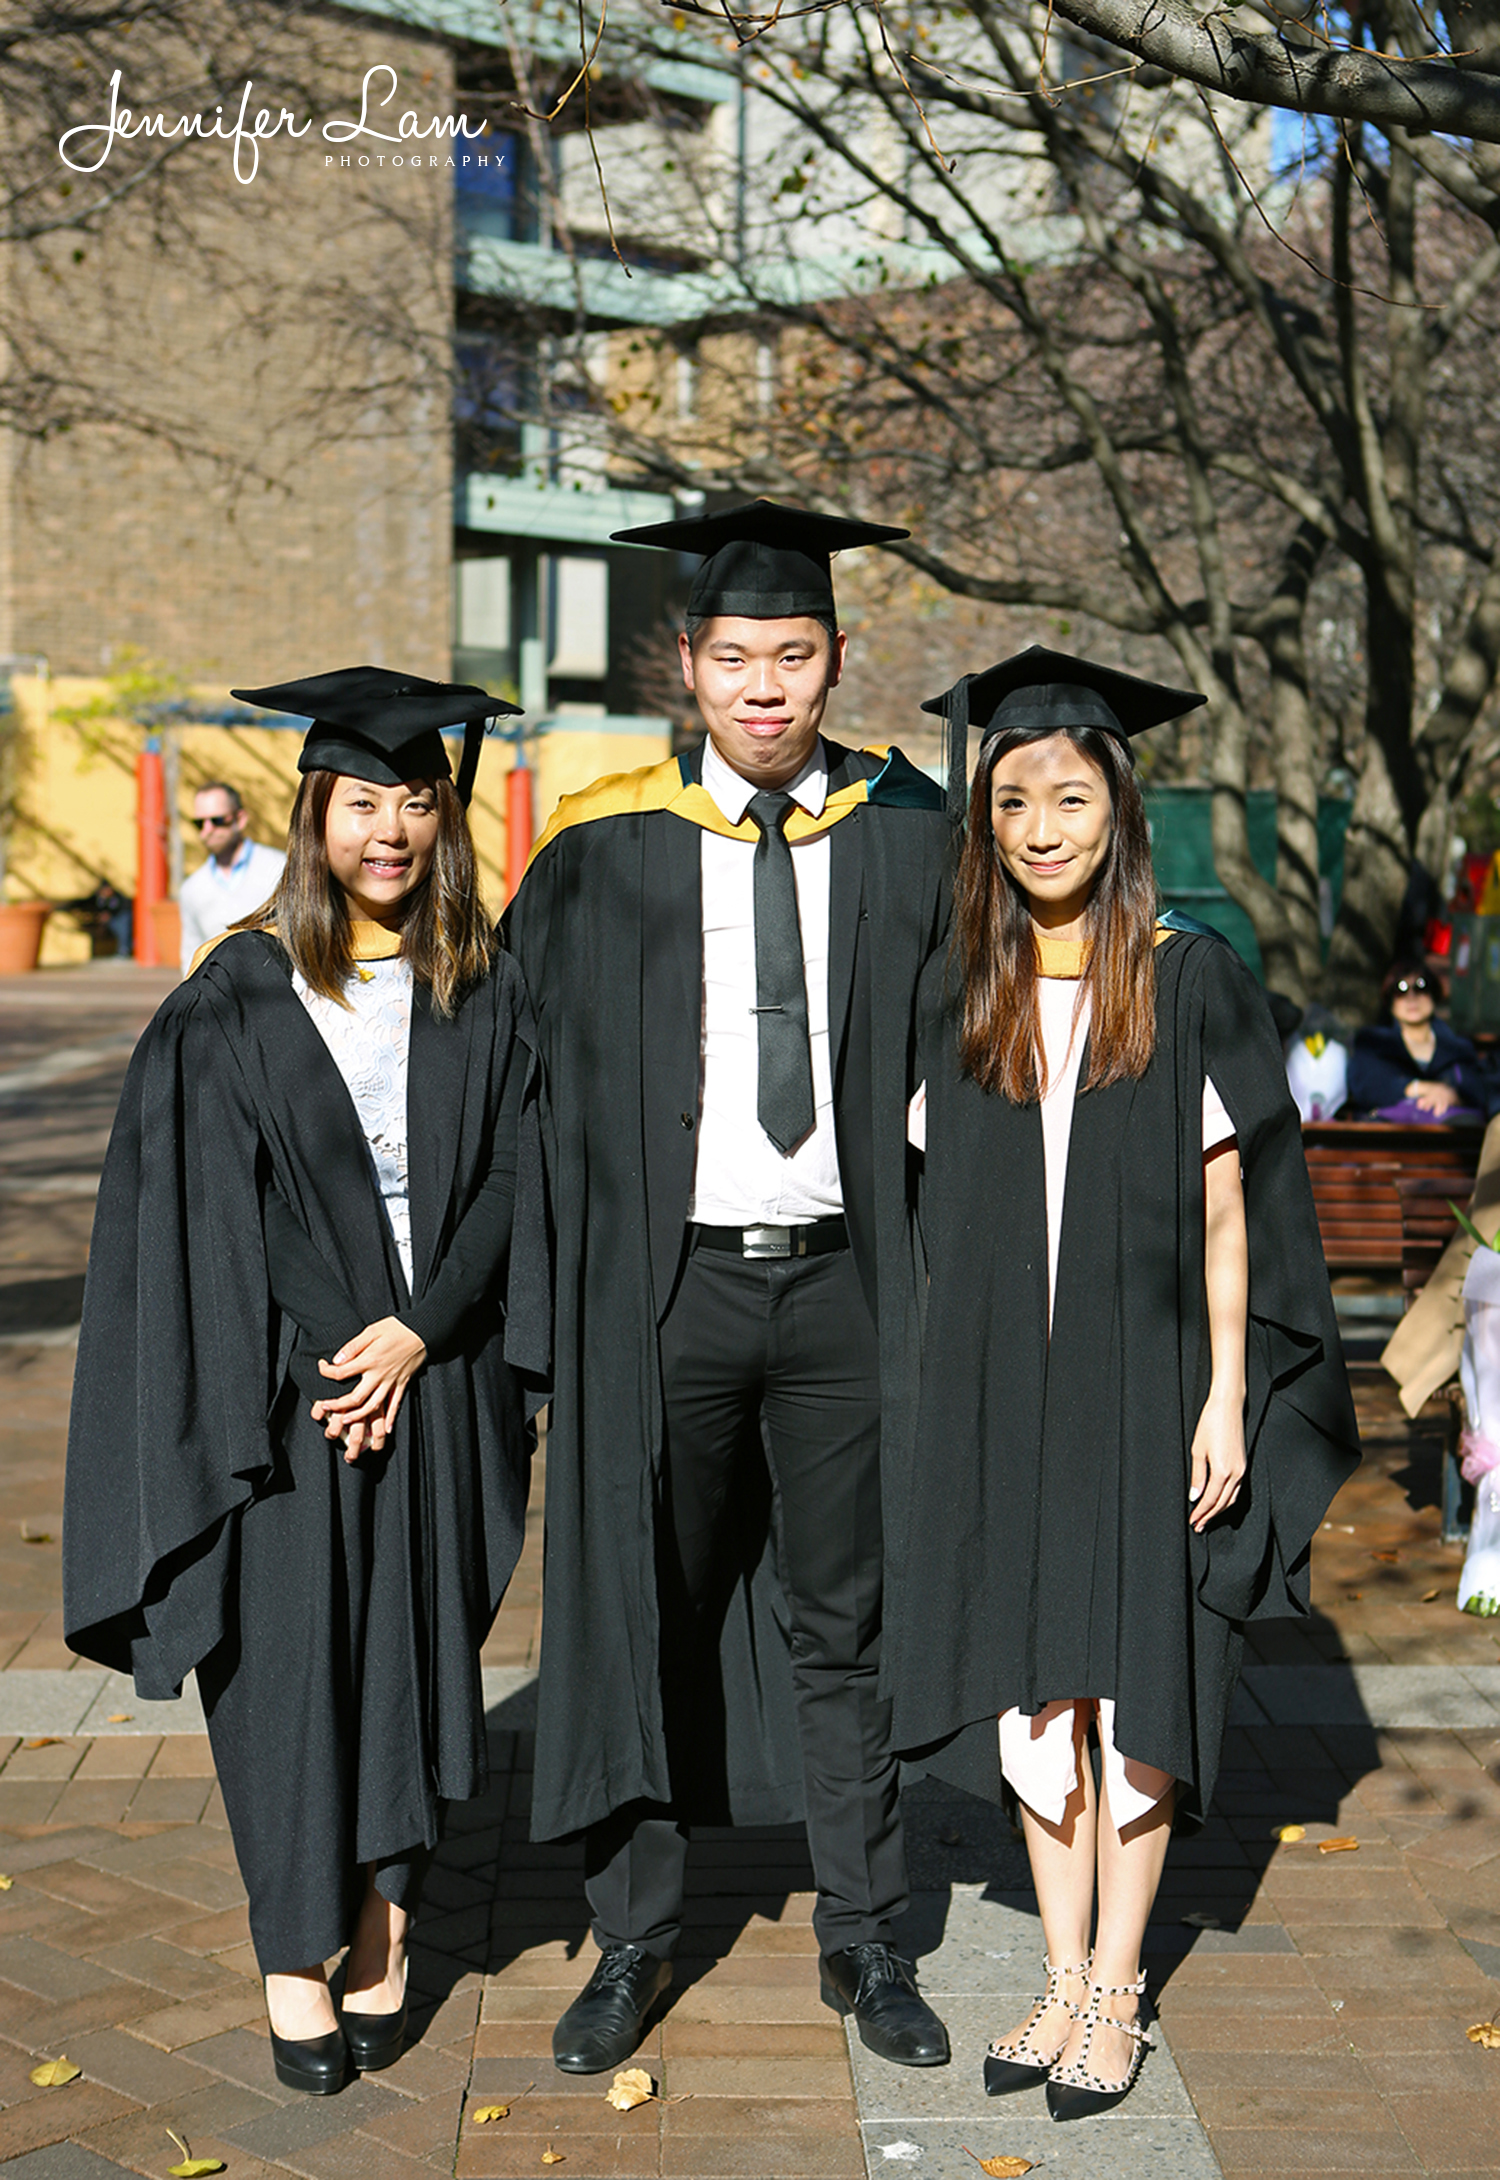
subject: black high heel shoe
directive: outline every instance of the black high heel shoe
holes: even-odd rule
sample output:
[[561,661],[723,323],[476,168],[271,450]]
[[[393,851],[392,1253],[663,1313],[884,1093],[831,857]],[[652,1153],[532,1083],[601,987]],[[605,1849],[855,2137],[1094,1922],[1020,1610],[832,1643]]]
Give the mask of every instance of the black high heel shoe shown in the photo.
[[404,2045],[407,2016],[407,1999],[404,1993],[400,2006],[393,2011],[377,2015],[341,2010],[342,2029],[353,2065],[361,2074],[384,2069],[394,2064],[401,2055]]
[[1049,2006],[1063,2005],[1072,2019],[1078,2018],[1080,2009],[1064,1996],[1063,1979],[1071,1975],[1087,1983],[1089,1963],[1059,1967],[1044,1958],[1047,1981],[1044,1993],[1034,2004],[1031,2017],[1016,2036],[990,2044],[983,2063],[983,2079],[987,2095],[998,2096],[1032,2087],[1047,2079],[1061,2052],[1062,2046],[1048,2056],[1042,2055],[1031,2041],[1036,2022]]
[[350,2053],[343,2030],[338,2028],[317,2038],[302,2040],[283,2038],[272,2027],[270,2035],[275,2075],[284,2086],[313,2095],[334,2095],[342,2090],[349,2078]]

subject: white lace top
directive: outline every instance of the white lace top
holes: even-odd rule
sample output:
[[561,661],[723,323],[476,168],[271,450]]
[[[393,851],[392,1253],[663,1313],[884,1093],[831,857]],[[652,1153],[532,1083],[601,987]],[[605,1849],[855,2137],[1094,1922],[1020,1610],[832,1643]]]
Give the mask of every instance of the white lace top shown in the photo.
[[348,990],[349,1007],[311,991],[297,972],[292,984],[338,1068],[351,1096],[368,1148],[378,1187],[409,1288],[413,1273],[408,1185],[407,1084],[412,997],[412,973],[406,960],[396,957],[366,960],[358,964]]

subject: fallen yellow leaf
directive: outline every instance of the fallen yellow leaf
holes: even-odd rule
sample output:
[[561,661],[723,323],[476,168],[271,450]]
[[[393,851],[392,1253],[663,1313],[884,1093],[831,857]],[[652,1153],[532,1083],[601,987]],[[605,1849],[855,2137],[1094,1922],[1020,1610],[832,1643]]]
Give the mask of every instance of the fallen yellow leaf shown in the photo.
[[1372,1560],[1387,1564],[1395,1564],[1399,1562],[1399,1552],[1393,1551],[1372,1551],[1369,1555]]
[[56,1736],[38,1736],[25,1739],[21,1745],[26,1749],[35,1749],[58,1744],[61,1738]]
[[121,1723],[133,1721],[133,1714],[123,1713],[108,1714],[107,1723]]
[[23,1543],[29,1545],[45,1545],[55,1541],[51,1533],[25,1533],[22,1538]]
[[543,2165],[552,2165],[566,2161],[563,2153],[559,2153],[549,2144],[542,2154],[541,2161]]
[[1017,2156],[1000,2156],[984,2159],[965,2147],[965,2154],[969,2155],[984,2173],[990,2176],[990,2180],[1019,2180],[1021,2176],[1034,2169],[1033,2161]]
[[1425,1604],[1438,1600],[1442,1594],[1440,1589],[1435,1588],[1421,1595],[1420,1602]]
[[34,2085],[45,2088],[65,2085],[81,2077],[82,2069],[63,2055],[54,2060],[44,2062],[30,2071],[29,2079]]
[[506,2104],[491,2104],[477,2107],[472,2116],[475,2125],[482,2126],[509,2117],[510,2106]]
[[1296,1823],[1290,1823],[1273,1828],[1272,1836],[1284,1843],[1294,1843],[1306,1837],[1306,1826]]
[[1494,2020],[1472,2024],[1466,2031],[1467,2039],[1483,2048],[1500,2049],[1500,2028]]
[[1360,1844],[1357,1838],[1350,1836],[1341,1836],[1318,1842],[1318,1851],[1323,1854],[1356,1851]]
[[182,2153],[182,2162],[168,2169],[172,2180],[204,2180],[204,2176],[214,2175],[226,2172],[225,2162],[212,2158],[192,2158],[188,2144],[172,2130],[167,2128],[168,2137]]
[[0,1891],[4,1891],[12,1889],[15,1881],[13,1877],[7,1874],[0,1873]]
[[655,2095],[655,2085],[649,2073],[640,2067],[616,2072],[605,2099],[616,2109],[622,2112],[628,2111],[652,2100]]

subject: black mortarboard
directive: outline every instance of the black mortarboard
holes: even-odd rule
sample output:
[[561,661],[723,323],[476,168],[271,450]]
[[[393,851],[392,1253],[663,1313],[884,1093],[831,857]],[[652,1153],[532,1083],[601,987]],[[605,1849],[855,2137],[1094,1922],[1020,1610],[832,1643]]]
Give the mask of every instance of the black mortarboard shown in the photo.
[[690,620],[720,615],[772,619],[808,615],[837,626],[829,554],[842,549],[902,539],[911,534],[904,528],[832,517],[760,498],[717,514],[648,525],[613,533],[613,540],[706,555],[694,578],[687,609]]
[[955,819],[963,815],[966,799],[967,728],[979,723],[982,738],[1017,726],[1048,731],[1074,726],[1090,726],[1113,735],[1128,748],[1131,737],[1186,714],[1208,701],[1202,693],[1160,685],[1091,661],[1036,645],[983,672],[963,677],[942,695],[923,702],[921,709],[946,716],[949,732],[948,808]]
[[474,685],[448,685],[379,667],[363,666],[332,671],[259,689],[232,689],[231,694],[243,702],[312,720],[297,763],[300,772],[331,770],[393,786],[410,779],[437,779],[453,776],[441,729],[463,725],[466,737],[455,788],[465,805],[470,798],[486,721],[521,709]]

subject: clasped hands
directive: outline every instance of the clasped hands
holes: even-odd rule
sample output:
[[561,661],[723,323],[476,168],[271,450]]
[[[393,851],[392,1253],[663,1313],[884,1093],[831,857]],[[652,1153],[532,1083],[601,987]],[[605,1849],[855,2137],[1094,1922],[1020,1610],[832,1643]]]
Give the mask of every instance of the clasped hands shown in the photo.
[[1443,1081],[1428,1081],[1415,1079],[1406,1086],[1405,1095],[1418,1106],[1439,1116],[1462,1102],[1460,1092]]
[[381,1451],[393,1429],[407,1385],[426,1360],[425,1343],[394,1316],[378,1320],[341,1347],[331,1361],[319,1359],[319,1373],[333,1380],[357,1377],[354,1387],[315,1402],[310,1410],[313,1421],[324,1424],[327,1438],[342,1441],[345,1461],[354,1464],[365,1450]]

